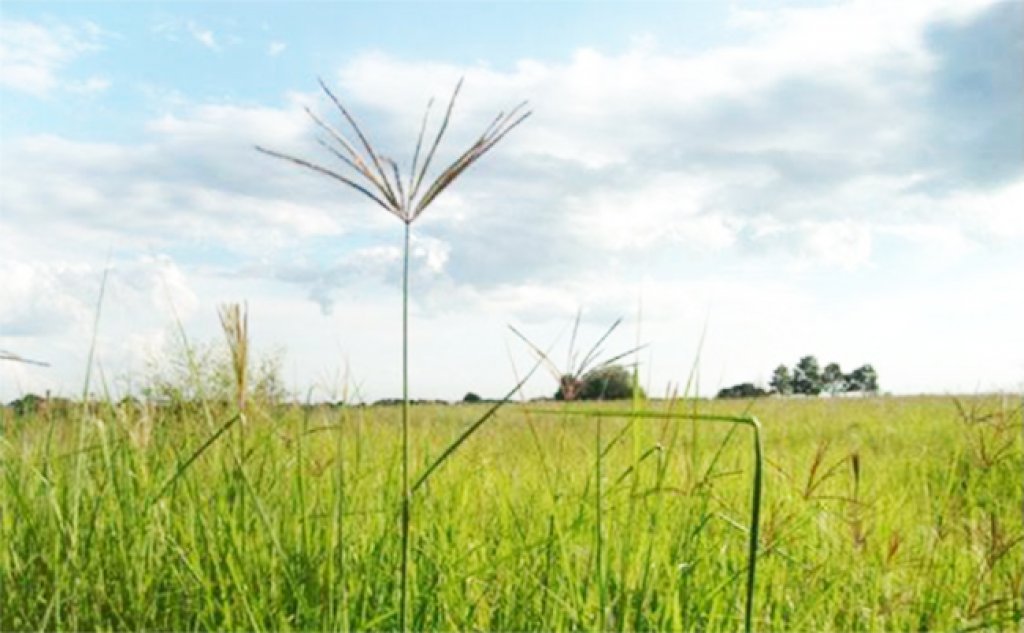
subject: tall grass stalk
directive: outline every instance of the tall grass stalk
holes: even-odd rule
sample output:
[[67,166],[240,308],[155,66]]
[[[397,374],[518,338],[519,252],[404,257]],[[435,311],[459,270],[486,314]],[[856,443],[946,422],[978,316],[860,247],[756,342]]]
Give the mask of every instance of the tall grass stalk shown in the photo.
[[[82,496],[84,486],[83,475],[86,430],[85,426],[91,419],[90,385],[94,364],[104,297],[109,277],[109,265],[104,268],[96,303],[92,331],[83,384],[81,408],[82,406],[82,415],[76,427],[77,446],[76,450],[75,469],[74,502],[72,506],[71,531],[71,553],[70,560],[72,568],[77,566],[81,552],[79,540]],[[66,624],[70,628],[78,628],[76,619],[78,613],[75,609],[72,621]],[[77,592],[77,582],[73,589]],[[70,598],[74,600],[74,595]]]
[[[237,413],[236,474],[240,482],[245,476],[244,468],[246,451],[246,404],[249,350],[248,327],[248,313],[238,303],[221,305],[219,312],[220,322],[229,349],[235,392],[235,405]],[[245,494],[241,494],[239,500],[238,509],[239,523],[242,527],[241,537],[242,555],[246,555],[248,546],[246,505]]]
[[455,87],[440,125],[421,163],[420,158],[433,99],[428,104],[420,128],[407,178],[403,178],[398,164],[392,159],[378,153],[344,105],[321,79],[320,86],[339,112],[343,120],[359,140],[360,149],[341,132],[307,108],[306,112],[324,136],[318,139],[319,144],[341,162],[346,173],[298,157],[257,146],[258,151],[327,176],[360,193],[403,222],[402,319],[401,510],[400,529],[401,533],[399,627],[403,632],[409,629],[409,586],[411,511],[409,422],[408,327],[410,234],[412,224],[447,187],[496,144],[530,115],[523,102],[508,112],[500,112],[473,144],[438,174],[430,185],[422,189],[438,148],[448,128],[456,100],[462,85],[461,79]]
[[410,251],[410,222],[404,225],[403,265],[402,274],[402,413],[401,424],[402,438],[401,442],[402,462],[401,538],[400,615],[400,631],[406,631],[408,623],[408,586],[409,580],[408,567],[409,545],[411,522],[411,496],[409,466],[409,404],[408,357],[408,342],[409,257]]
[[[680,420],[722,422],[749,427],[753,435],[753,455],[754,469],[752,480],[751,514],[747,529],[748,535],[748,547],[744,617],[744,630],[749,633],[753,630],[754,594],[756,579],[756,568],[759,538],[763,480],[763,445],[761,435],[761,424],[754,415],[735,416],[643,410],[618,411],[589,407],[574,409],[553,409],[531,408],[531,412],[536,414],[561,415],[571,414],[595,418],[597,427],[596,433],[598,441],[595,469],[598,479],[597,486],[600,491],[601,458],[603,450],[600,441],[601,420],[605,418]],[[601,498],[599,493],[596,503],[598,539],[598,576],[600,581],[600,550]],[[599,618],[599,627],[604,627],[603,611]],[[599,592],[599,601],[603,609],[603,594]]]

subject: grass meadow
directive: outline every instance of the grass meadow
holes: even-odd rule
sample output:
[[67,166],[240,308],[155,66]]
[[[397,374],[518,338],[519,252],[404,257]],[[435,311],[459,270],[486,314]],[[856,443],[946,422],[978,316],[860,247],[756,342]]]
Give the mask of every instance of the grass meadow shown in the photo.
[[[1,630],[395,630],[400,626],[402,407],[265,407],[250,402],[242,425],[232,405],[197,402],[158,407],[129,402],[47,408],[19,417],[5,410],[0,445],[0,626]],[[408,626],[414,630],[667,630],[742,631],[753,459],[748,428],[715,422],[631,418],[628,403],[599,405],[625,411],[621,419],[574,413],[572,402],[553,415],[510,404],[480,427],[411,497],[408,574]],[[763,425],[764,479],[753,611],[754,630],[1020,630],[1024,619],[1024,424],[1019,397],[774,398],[737,402],[686,400],[645,402],[647,410],[756,415]],[[412,406],[408,426],[410,468],[415,478],[485,409],[486,405]]]

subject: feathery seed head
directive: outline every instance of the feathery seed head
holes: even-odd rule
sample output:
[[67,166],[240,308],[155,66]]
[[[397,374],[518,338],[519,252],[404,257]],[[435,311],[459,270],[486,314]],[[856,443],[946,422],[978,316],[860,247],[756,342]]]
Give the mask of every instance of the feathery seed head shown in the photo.
[[319,144],[326,149],[346,167],[348,174],[304,159],[259,146],[257,150],[268,155],[288,161],[334,179],[359,192],[406,224],[411,224],[458,177],[531,114],[524,101],[508,112],[500,112],[474,143],[425,186],[427,173],[449,125],[456,100],[463,82],[460,78],[453,92],[441,123],[420,163],[428,121],[433,100],[429,100],[420,128],[410,169],[404,185],[400,167],[395,161],[381,154],[376,150],[348,110],[324,82],[319,79],[319,84],[358,139],[358,146],[307,107],[306,112],[325,136],[317,139]]

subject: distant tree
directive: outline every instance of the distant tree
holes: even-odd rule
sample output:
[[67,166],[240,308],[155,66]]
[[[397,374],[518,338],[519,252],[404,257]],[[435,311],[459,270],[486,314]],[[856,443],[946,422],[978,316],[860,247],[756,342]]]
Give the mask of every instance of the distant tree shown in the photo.
[[[634,382],[632,373],[620,365],[610,365],[587,372],[578,380],[569,375],[563,376],[560,387],[555,395],[555,400],[611,400],[632,398],[634,393]],[[639,397],[646,397],[642,389],[637,387]]]
[[822,389],[822,381],[820,367],[817,359],[813,356],[805,356],[799,360],[794,370],[794,389],[795,393],[807,395],[817,395],[821,393]]
[[9,403],[9,405],[14,411],[15,415],[19,416],[23,416],[35,413],[39,410],[45,399],[35,394],[30,393]]
[[[624,367],[619,365],[612,365],[593,370],[583,376],[583,390],[580,397],[589,400],[607,400],[632,398],[634,394],[634,378],[632,373]],[[638,387],[640,397],[644,397],[642,390]]]
[[717,394],[717,398],[721,399],[738,398],[751,398],[767,396],[769,392],[751,383],[742,383],[730,387],[721,389]]
[[784,365],[780,365],[774,371],[769,385],[775,393],[782,395],[788,395],[793,393],[793,378],[788,368]]
[[465,395],[462,401],[465,403],[477,403],[481,402],[482,398],[477,394],[473,392],[469,392],[465,394]]
[[838,363],[833,362],[826,365],[821,375],[823,389],[832,395],[844,391],[847,383],[846,377],[843,373]]
[[854,370],[845,377],[847,391],[852,392],[857,391],[867,393],[876,393],[879,389],[877,372],[869,363]]

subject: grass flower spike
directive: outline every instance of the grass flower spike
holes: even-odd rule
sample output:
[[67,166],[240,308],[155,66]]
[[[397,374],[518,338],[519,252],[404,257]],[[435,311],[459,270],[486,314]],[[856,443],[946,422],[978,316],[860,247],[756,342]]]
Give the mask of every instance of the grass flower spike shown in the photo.
[[306,112],[323,134],[317,142],[340,161],[344,170],[326,166],[257,145],[257,151],[295,164],[329,177],[357,191],[408,225],[415,221],[438,196],[467,169],[491,149],[506,135],[531,115],[524,101],[507,112],[500,112],[484,130],[474,143],[435,177],[432,183],[424,188],[427,176],[443,137],[448,130],[455,104],[463,82],[458,82],[449,101],[443,119],[424,155],[424,143],[433,100],[428,103],[420,128],[408,176],[403,179],[399,165],[392,159],[377,151],[348,110],[321,79],[320,86],[337,109],[358,140],[358,146],[340,131],[307,107]]
[[257,146],[257,151],[295,164],[331,178],[357,191],[404,223],[402,290],[403,299],[402,340],[402,489],[399,629],[408,630],[409,545],[411,501],[409,441],[408,322],[410,226],[448,186],[531,114],[523,102],[507,112],[500,112],[469,147],[456,159],[441,170],[429,185],[424,186],[439,146],[450,125],[452,114],[462,83],[460,79],[451,95],[442,120],[424,154],[424,143],[433,101],[429,101],[421,124],[408,174],[404,179],[397,163],[376,150],[348,110],[321,79],[320,86],[358,140],[358,146],[335,127],[306,107],[307,113],[323,134],[317,141],[341,163],[340,167],[332,168],[284,153]]

